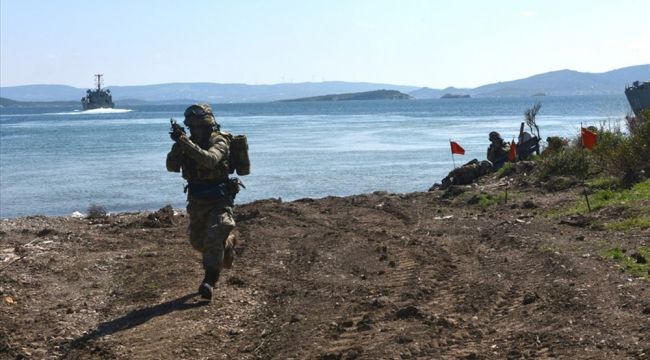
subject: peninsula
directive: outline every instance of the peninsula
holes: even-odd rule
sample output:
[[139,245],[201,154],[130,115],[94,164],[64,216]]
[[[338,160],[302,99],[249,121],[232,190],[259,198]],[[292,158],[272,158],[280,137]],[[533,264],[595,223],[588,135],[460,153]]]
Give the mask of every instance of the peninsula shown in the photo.
[[361,100],[406,100],[413,99],[413,97],[396,90],[374,90],[376,91],[358,92],[353,93],[333,94],[320,96],[297,98],[295,99],[279,100],[281,102],[292,102],[315,101],[338,101]]
[[465,98],[470,98],[470,95],[468,94],[454,94],[448,93],[443,95],[439,98],[444,99],[448,99]]

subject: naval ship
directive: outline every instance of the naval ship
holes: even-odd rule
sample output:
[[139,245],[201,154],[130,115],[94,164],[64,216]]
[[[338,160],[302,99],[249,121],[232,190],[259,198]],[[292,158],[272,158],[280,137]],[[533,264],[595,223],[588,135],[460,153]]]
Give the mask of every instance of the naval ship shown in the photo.
[[644,109],[650,109],[650,81],[638,82],[640,81],[636,81],[630,86],[626,86],[625,90],[625,94],[627,98],[636,117],[640,117],[641,113]]
[[81,99],[82,106],[84,110],[88,110],[102,108],[113,108],[114,106],[111,93],[109,89],[102,89],[102,74],[95,74],[96,89],[88,89],[86,92],[86,96]]

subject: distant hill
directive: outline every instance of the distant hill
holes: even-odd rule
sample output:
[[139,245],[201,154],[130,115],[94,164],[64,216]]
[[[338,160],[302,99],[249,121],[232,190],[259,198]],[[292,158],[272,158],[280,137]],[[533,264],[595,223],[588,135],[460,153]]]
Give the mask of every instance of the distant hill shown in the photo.
[[67,107],[77,105],[81,103],[73,101],[17,101],[6,98],[0,97],[0,107],[34,107],[45,106],[49,107],[56,106],[65,106]]
[[360,92],[354,93],[334,94],[312,97],[308,97],[293,99],[279,100],[285,102],[315,101],[340,101],[363,100],[404,100],[413,99],[413,97],[395,90],[374,90],[376,91]]
[[[229,84],[207,83],[176,83],[134,86],[105,86],[111,90],[116,105],[126,99],[130,104],[136,99],[142,101],[164,103],[178,103],[195,102],[221,103],[242,102],[264,102],[295,98],[317,96],[328,94],[361,92],[385,89],[407,92],[418,88],[414,86],[406,86],[376,83],[330,82],[324,82],[314,83],[291,83],[268,85]],[[80,100],[85,94],[86,88],[78,88],[62,85],[23,85],[25,86],[4,87],[0,88],[2,97],[20,101],[45,101]]]
[[[558,96],[612,94],[623,94],[625,85],[637,80],[644,81],[650,80],[650,64],[627,67],[602,73],[587,73],[570,70],[561,70],[535,75],[527,78],[485,85],[471,89],[450,87],[443,89],[420,88],[413,86],[372,83],[342,82],[311,82],[262,85],[203,83],[175,83],[134,86],[107,86],[112,92],[114,102],[119,106],[120,102],[135,103],[139,101],[158,103],[176,103],[199,102],[218,103],[247,102],[263,102],[338,94],[365,92],[381,89],[400,91],[418,99],[437,99],[446,93],[455,94],[468,94],[474,97],[497,97],[514,96],[527,97],[542,93],[548,96]],[[62,85],[25,85],[23,86],[0,87],[0,96],[18,101],[79,101],[85,94],[86,88],[78,88]]]
[[463,89],[452,87],[448,87],[444,89],[433,89],[426,87],[412,91],[408,94],[417,99],[436,99],[440,98],[446,94],[458,94],[456,93],[468,94],[472,89]]
[[442,99],[451,99],[464,98],[468,98],[472,97],[468,94],[455,94],[447,93],[440,97]]
[[524,96],[530,96],[541,93],[550,96],[593,95],[622,94],[626,85],[636,80],[650,80],[650,64],[623,68],[602,73],[586,73],[570,70],[560,70],[537,75],[522,79],[485,85],[471,90],[470,94],[474,96],[491,97]]

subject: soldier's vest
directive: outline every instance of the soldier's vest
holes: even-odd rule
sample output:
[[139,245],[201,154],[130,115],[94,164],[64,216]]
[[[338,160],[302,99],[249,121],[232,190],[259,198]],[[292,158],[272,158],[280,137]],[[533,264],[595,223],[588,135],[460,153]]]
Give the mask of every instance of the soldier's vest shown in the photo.
[[[215,167],[211,168],[198,165],[193,159],[186,157],[182,166],[182,176],[190,183],[214,183],[224,181],[228,179],[229,171],[229,162],[230,150],[228,150],[228,154]],[[209,142],[210,143],[200,146],[205,150],[220,142],[225,142],[227,147],[230,148],[230,144],[232,140],[232,135],[224,132],[214,131],[211,135]]]

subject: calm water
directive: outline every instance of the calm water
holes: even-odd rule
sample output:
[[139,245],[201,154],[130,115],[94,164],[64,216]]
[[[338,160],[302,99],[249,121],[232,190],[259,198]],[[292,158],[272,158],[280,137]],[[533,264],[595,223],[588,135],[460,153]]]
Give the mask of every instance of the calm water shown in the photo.
[[[543,104],[538,119],[543,139],[551,135],[572,136],[577,134],[580,123],[596,125],[605,120],[618,121],[630,110],[625,97],[621,96],[520,98],[512,99],[443,99],[439,100],[240,104],[215,105],[215,111],[223,129],[235,134],[247,134],[249,141],[252,174],[242,178],[247,188],[238,195],[237,203],[272,197],[290,200],[306,197],[342,196],[382,190],[392,192],[425,191],[453,168],[448,139],[457,140],[467,151],[465,156],[456,156],[457,165],[485,155],[488,131],[497,130],[508,140],[517,135],[523,112],[538,100]],[[185,105],[133,106],[123,109],[84,112],[71,108],[0,108],[0,218],[30,215],[65,215],[76,211],[85,212],[90,204],[102,205],[111,212],[157,209],[168,204],[184,208],[183,181],[179,174],[165,171],[165,157],[172,143],[168,135],[170,117],[181,120]]]

